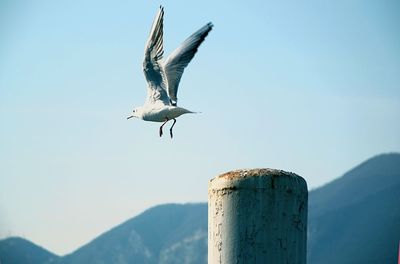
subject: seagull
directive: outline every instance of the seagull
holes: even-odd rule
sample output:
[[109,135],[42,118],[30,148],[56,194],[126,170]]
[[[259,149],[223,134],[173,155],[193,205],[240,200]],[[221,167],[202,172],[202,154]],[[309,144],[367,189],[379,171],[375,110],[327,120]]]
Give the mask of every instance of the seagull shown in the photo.
[[145,51],[143,63],[143,71],[148,84],[146,101],[143,106],[134,108],[131,114],[127,119],[134,117],[147,121],[159,122],[163,122],[159,129],[159,136],[163,136],[163,127],[168,121],[173,120],[173,123],[170,129],[170,136],[173,137],[172,130],[176,122],[176,118],[184,114],[195,112],[177,106],[177,95],[179,83],[185,68],[193,58],[199,47],[213,27],[211,22],[208,23],[189,37],[176,49],[169,55],[165,61],[163,59],[163,28],[164,8],[160,6],[151,28],[150,34],[147,42],[145,46]]

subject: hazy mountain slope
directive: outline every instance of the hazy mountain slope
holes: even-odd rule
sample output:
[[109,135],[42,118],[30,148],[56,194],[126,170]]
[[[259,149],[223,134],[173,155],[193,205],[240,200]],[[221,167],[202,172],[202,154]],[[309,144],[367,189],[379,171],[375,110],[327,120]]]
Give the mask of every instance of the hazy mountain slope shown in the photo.
[[207,247],[206,243],[207,231],[207,207],[203,204],[190,204],[182,205],[170,204],[155,207],[148,210],[136,217],[131,219],[102,235],[88,244],[62,259],[60,263],[116,263],[120,264],[129,263],[205,263]]
[[41,247],[25,239],[17,237],[12,237],[0,241],[0,264],[44,264],[55,263],[60,258]]
[[308,235],[308,264],[327,263],[396,263],[400,231],[400,154],[385,154],[373,158],[363,163],[347,173],[342,177],[310,193]]
[[310,220],[309,229],[309,253],[308,263],[344,263],[395,263],[397,256],[397,248],[400,236],[400,206],[394,206],[393,202],[400,204],[399,192],[400,188],[400,184],[396,185],[366,198],[359,202],[333,210],[320,216]]
[[[364,198],[372,193],[377,192],[400,182],[400,154],[382,154],[367,160],[343,175],[343,176],[309,193],[309,206],[310,208],[309,213],[311,217],[315,217],[315,214],[321,214],[325,212],[357,201]],[[326,206],[328,202],[330,206]]]

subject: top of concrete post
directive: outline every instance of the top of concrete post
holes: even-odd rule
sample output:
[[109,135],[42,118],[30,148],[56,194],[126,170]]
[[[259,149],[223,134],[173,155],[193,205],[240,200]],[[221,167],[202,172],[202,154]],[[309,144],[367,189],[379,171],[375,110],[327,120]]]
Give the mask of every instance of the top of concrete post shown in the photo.
[[220,175],[209,181],[209,189],[232,188],[253,188],[262,189],[267,188],[271,189],[278,188],[282,185],[290,185],[295,184],[302,189],[307,191],[307,184],[305,180],[301,177],[294,173],[281,170],[274,169],[268,168],[260,168],[256,169],[243,169],[231,171]]

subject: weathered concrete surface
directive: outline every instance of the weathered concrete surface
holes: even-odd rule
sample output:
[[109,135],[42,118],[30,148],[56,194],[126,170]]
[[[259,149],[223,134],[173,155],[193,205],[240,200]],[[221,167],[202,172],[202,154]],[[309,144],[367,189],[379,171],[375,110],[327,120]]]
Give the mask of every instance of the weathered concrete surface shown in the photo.
[[307,212],[308,193],[305,179],[295,174],[273,169],[254,169],[252,170],[239,170],[226,173],[210,180],[208,194],[208,264],[224,263],[228,264],[239,263],[306,264]]

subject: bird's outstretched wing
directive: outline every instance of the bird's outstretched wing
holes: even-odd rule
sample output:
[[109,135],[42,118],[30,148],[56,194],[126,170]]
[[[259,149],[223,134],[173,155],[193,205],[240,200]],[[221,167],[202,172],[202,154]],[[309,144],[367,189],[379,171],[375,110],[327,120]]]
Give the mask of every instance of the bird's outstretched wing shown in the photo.
[[163,26],[164,10],[161,5],[160,8],[153,22],[149,37],[145,47],[145,51],[143,64],[143,68],[144,74],[148,83],[148,91],[147,102],[154,103],[159,100],[165,104],[169,104],[169,101],[167,93],[165,89],[165,84],[163,76],[163,72],[161,66],[161,61],[164,53],[163,46]]
[[175,50],[169,55],[164,64],[164,70],[167,81],[168,93],[172,105],[176,105],[177,101],[177,94],[179,83],[185,68],[189,63],[192,59],[197,51],[200,45],[211,30],[214,25],[210,22],[204,26],[188,38]]

